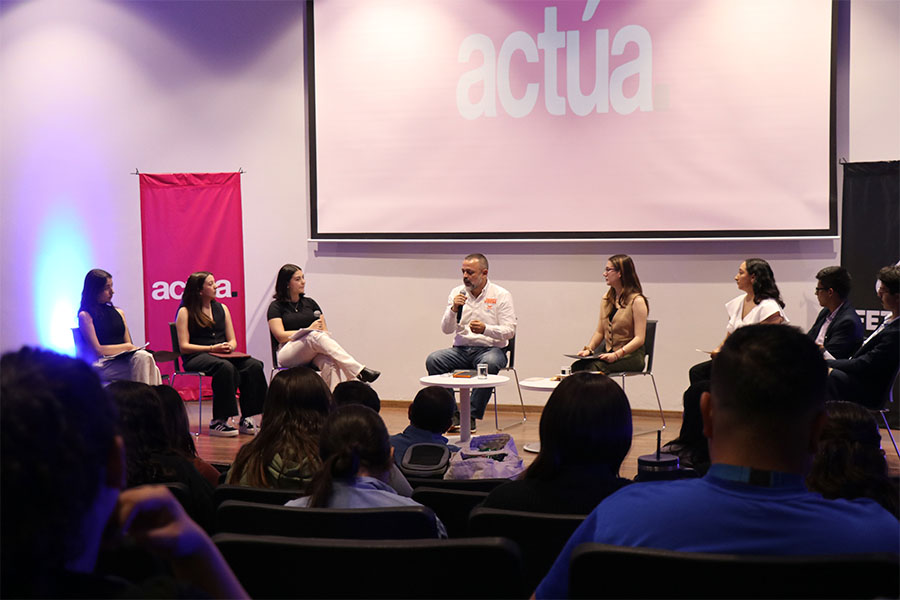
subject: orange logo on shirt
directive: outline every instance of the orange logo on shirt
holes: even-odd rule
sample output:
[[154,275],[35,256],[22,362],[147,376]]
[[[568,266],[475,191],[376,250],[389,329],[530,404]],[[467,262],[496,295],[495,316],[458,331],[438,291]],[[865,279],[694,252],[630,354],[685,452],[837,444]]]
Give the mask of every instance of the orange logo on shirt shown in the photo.
[[497,298],[487,298],[484,300],[485,306],[486,304],[485,308],[489,310],[492,309],[497,302]]

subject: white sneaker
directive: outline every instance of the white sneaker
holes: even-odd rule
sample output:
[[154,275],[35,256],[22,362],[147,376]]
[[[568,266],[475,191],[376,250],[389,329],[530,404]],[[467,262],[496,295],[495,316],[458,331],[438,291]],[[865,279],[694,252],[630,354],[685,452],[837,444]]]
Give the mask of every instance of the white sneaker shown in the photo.
[[215,419],[210,422],[209,429],[209,433],[211,436],[226,437],[234,437],[238,435],[238,430],[228,425],[226,421]]
[[251,435],[256,435],[260,429],[252,419],[253,418],[245,417],[240,420],[239,426],[239,430],[240,434]]

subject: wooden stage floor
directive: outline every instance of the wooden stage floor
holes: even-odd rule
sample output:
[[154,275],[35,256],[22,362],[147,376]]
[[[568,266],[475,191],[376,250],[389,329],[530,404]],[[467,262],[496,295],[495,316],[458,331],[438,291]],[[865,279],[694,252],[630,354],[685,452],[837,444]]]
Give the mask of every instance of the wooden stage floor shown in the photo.
[[[636,414],[633,418],[634,432],[651,431],[646,434],[634,436],[631,451],[626,457],[620,472],[621,477],[632,478],[637,474],[637,457],[656,451],[656,431],[661,425],[659,414]],[[201,430],[201,435],[195,439],[200,456],[209,462],[230,464],[241,445],[251,440],[251,436],[242,435],[232,438],[211,437],[205,425]],[[536,455],[523,451],[523,445],[539,441],[538,429],[540,412],[527,412],[527,423],[510,427],[504,431],[512,435],[520,454],[527,466]],[[408,424],[406,405],[392,402],[383,404],[381,414],[390,434],[401,432]],[[886,431],[882,430],[882,442],[891,476],[900,476],[900,459],[896,454]],[[677,437],[681,424],[680,414],[666,413],[666,428],[662,433],[663,444]],[[485,420],[478,422],[478,434],[496,433],[492,409],[490,405]],[[517,415],[521,420],[521,413],[502,407],[500,414],[501,427],[515,421]],[[198,419],[197,402],[187,402],[192,431],[196,432]],[[211,401],[204,401],[204,420],[208,425],[208,419],[211,414]],[[893,430],[895,439],[900,439],[900,431]]]

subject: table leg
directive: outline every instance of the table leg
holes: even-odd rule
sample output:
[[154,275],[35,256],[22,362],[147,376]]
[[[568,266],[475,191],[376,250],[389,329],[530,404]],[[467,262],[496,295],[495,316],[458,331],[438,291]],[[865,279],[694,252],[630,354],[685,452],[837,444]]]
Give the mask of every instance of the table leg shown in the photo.
[[470,397],[470,388],[459,388],[459,394],[460,432],[460,447],[467,447],[468,443],[471,438],[470,423],[471,410]]

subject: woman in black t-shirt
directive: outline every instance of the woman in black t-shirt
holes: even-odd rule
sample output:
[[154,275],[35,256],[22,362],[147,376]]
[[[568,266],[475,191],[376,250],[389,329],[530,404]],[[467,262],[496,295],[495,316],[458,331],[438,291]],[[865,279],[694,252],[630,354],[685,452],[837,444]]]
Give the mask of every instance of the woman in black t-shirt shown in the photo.
[[269,307],[267,317],[273,346],[277,348],[277,359],[279,366],[286,367],[313,364],[318,367],[325,382],[333,389],[338,383],[355,378],[370,383],[377,379],[381,372],[367,368],[352,357],[333,338],[328,330],[319,305],[305,294],[305,278],[301,268],[293,264],[285,264],[279,271],[276,281],[274,299]]
[[134,345],[122,310],[114,306],[111,301],[114,294],[112,276],[106,270],[92,269],[85,276],[78,316],[81,343],[77,349],[79,357],[91,363],[102,379],[109,381],[118,380],[130,380],[155,385],[161,384],[161,376],[153,357],[150,353]]
[[[215,279],[211,273],[202,271],[191,274],[185,285],[182,301],[176,316],[176,332],[185,370],[198,371],[212,376],[213,402],[213,418],[209,426],[210,436],[233,437],[240,433],[254,435],[259,431],[252,417],[262,412],[267,385],[262,362],[244,353],[235,353],[236,339],[228,307],[216,301]],[[236,391],[240,388],[240,402],[241,416],[238,429],[233,428],[227,421],[238,414]]]

